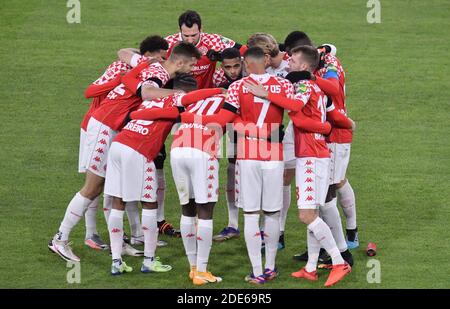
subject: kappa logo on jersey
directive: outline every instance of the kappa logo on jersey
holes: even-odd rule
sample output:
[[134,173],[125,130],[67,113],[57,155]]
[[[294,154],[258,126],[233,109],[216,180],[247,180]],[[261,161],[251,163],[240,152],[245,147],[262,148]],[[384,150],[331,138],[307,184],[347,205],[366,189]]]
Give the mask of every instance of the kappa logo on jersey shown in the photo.
[[151,190],[154,188],[150,185],[148,185],[144,188],[147,190]]
[[308,186],[305,190],[305,192],[311,192],[315,190],[310,186]]
[[309,183],[313,182],[313,179],[309,177],[307,177],[305,181],[305,182]]

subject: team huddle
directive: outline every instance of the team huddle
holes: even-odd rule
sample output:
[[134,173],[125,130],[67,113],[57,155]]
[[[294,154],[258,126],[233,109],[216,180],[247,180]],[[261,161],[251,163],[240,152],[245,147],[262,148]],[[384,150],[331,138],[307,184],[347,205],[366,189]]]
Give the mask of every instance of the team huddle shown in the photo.
[[[354,192],[346,177],[354,123],[347,115],[345,100],[345,73],[332,44],[325,44],[317,48],[303,31],[293,31],[281,45],[268,33],[258,33],[251,35],[244,46],[220,35],[203,33],[201,19],[196,11],[185,11],[179,18],[179,33],[163,38],[155,34],[143,40],[139,49],[129,48],[119,50],[118,57],[95,82],[86,89],[85,94],[92,102],[81,124],[79,163],[79,172],[85,174],[85,183],[70,201],[58,231],[49,242],[48,248],[65,260],[79,262],[80,258],[72,251],[69,235],[84,215],[86,224],[85,245],[97,250],[110,250],[112,257],[111,275],[118,275],[132,271],[121,256],[143,256],[142,273],[171,271],[172,267],[155,256],[156,248],[168,244],[157,239],[159,233],[181,238],[189,263],[189,277],[195,286],[219,282],[223,279],[207,270],[212,241],[228,241],[240,236],[238,221],[240,207],[244,214],[244,236],[252,271],[244,278],[248,283],[260,285],[275,279],[279,273],[276,263],[277,252],[285,247],[284,234],[288,210],[291,203],[291,185],[295,179],[298,218],[307,228],[307,250],[294,256],[295,260],[306,261],[306,265],[290,275],[312,281],[318,280],[317,267],[331,269],[325,286],[333,286],[351,272],[353,259],[349,250],[359,247],[357,230]],[[166,155],[164,142],[172,131],[173,139],[170,149],[170,164],[181,207],[180,231],[164,219],[164,202],[166,181],[163,169]],[[228,159],[226,189],[229,224],[217,235],[213,236],[213,212],[219,197],[219,158]],[[103,191],[103,209],[109,232],[109,245],[99,237],[96,226],[96,214]],[[126,212],[130,224],[131,236],[124,234],[124,216]],[[338,199],[346,218],[345,236],[338,208]],[[290,123],[284,129],[283,120],[286,110]],[[133,245],[144,245],[144,251],[137,250]]]

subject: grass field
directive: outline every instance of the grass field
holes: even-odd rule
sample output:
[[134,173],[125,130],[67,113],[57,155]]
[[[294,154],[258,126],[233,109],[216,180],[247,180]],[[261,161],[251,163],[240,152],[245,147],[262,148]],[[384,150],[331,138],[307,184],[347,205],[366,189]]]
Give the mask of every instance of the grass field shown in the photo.
[[[95,252],[84,246],[84,222],[71,233],[75,251],[81,258],[81,283],[72,285],[66,282],[67,264],[47,250],[47,242],[56,231],[72,196],[81,186],[83,179],[77,172],[79,124],[89,102],[83,96],[83,90],[115,59],[118,48],[136,46],[147,35],[156,33],[167,35],[178,31],[178,15],[186,9],[195,9],[201,14],[205,32],[220,33],[243,43],[251,33],[263,31],[271,33],[281,41],[289,31],[300,29],[308,33],[316,43],[331,42],[338,47],[338,55],[346,68],[349,114],[358,123],[348,175],[357,196],[358,222],[362,247],[354,252],[355,264],[353,272],[337,288],[450,288],[450,248],[448,224],[450,217],[450,80],[447,68],[450,45],[450,4],[447,0],[382,1],[381,24],[368,24],[366,1],[165,1],[81,1],[81,24],[68,24],[66,1],[26,1],[10,0],[0,4],[0,100],[1,104],[0,123],[0,225],[2,234],[0,256],[0,288],[192,288],[187,276],[188,266],[181,240],[162,237],[170,245],[159,250],[158,255],[175,268],[169,275],[143,275],[137,269],[131,274],[115,278],[110,275],[110,256],[106,253]],[[213,287],[248,288],[242,278],[251,270],[242,236],[240,240],[212,245],[210,269],[224,278],[222,283]],[[296,207],[292,206],[288,217],[286,237],[287,247],[277,257],[281,276],[263,288],[322,288],[327,274],[322,273],[318,283],[300,282],[288,276],[301,265],[292,260],[292,255],[305,247],[305,231],[296,218]],[[381,284],[369,284],[365,277],[369,270],[363,248],[370,241],[377,243],[381,272]],[[166,218],[178,226],[180,212],[169,164],[165,164],[168,184],[166,199]],[[217,233],[226,223],[226,207],[223,195],[215,210],[214,229]],[[104,239],[108,237],[103,214],[99,213],[99,230]],[[141,258],[124,258],[134,268],[140,267]],[[220,181],[225,184],[223,168]]]

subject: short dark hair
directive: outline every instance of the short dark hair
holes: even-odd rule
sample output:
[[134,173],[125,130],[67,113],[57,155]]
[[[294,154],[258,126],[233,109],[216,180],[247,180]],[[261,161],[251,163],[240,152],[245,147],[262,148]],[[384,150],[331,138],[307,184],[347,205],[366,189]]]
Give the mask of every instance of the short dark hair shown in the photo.
[[160,50],[168,50],[169,47],[167,42],[165,39],[158,35],[153,35],[145,38],[140,44],[140,51],[141,55],[145,54],[145,52],[154,52]]
[[306,33],[301,31],[294,31],[290,33],[289,33],[285,39],[284,43],[286,51],[287,50],[291,50],[297,46],[305,45],[314,47],[313,43]]
[[173,89],[178,89],[182,90],[186,92],[189,92],[197,89],[198,85],[196,80],[191,74],[185,73],[179,73],[181,74],[177,74],[173,80]]
[[260,59],[265,57],[265,54],[263,49],[259,47],[255,46],[247,49],[244,54],[244,58],[250,57],[253,58]]
[[222,51],[221,56],[222,60],[225,59],[232,59],[239,58],[241,57],[240,52],[238,49],[234,48],[227,48]]
[[196,11],[188,10],[187,11],[180,15],[179,18],[178,23],[179,21],[179,27],[181,30],[181,26],[184,24],[189,28],[190,28],[195,24],[197,24],[199,29],[201,29],[201,18],[199,14]]
[[309,64],[310,68],[312,71],[316,70],[319,64],[319,54],[316,48],[311,46],[301,45],[303,46],[299,46],[295,47],[291,50],[292,54],[293,55],[297,53],[301,53],[304,60]]
[[171,58],[173,56],[175,57],[180,56],[188,58],[195,57],[196,59],[200,59],[201,55],[202,55],[198,49],[192,44],[183,42],[179,42],[173,49],[171,54]]

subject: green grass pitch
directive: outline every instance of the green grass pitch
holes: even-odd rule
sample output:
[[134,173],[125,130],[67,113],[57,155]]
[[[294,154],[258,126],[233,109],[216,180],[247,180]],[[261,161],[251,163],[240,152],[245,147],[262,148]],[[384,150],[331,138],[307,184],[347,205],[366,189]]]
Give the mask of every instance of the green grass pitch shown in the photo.
[[[0,86],[0,228],[0,288],[192,288],[192,283],[187,279],[188,266],[181,240],[161,237],[170,244],[156,253],[175,268],[168,274],[143,275],[138,271],[142,258],[124,258],[136,270],[118,278],[110,276],[110,256],[103,252],[95,252],[84,246],[84,221],[73,232],[74,250],[81,258],[81,284],[66,283],[67,264],[47,250],[47,242],[56,231],[72,196],[81,186],[84,178],[77,173],[79,123],[89,103],[83,96],[83,91],[116,57],[117,49],[136,46],[148,34],[168,35],[178,31],[178,15],[186,9],[196,9],[202,16],[205,32],[219,33],[243,43],[254,32],[269,32],[281,41],[292,30],[304,30],[318,43],[330,42],[335,44],[346,71],[349,114],[357,123],[348,176],[356,193],[361,248],[354,251],[355,269],[337,288],[448,288],[450,268],[448,260],[450,249],[448,226],[450,215],[450,80],[447,65],[450,46],[450,3],[445,0],[381,1],[381,24],[369,24],[366,19],[367,12],[366,1],[274,1],[118,1],[81,1],[81,24],[68,24],[66,1],[27,1],[11,0],[0,3],[0,55],[1,63]],[[305,228],[298,222],[294,200],[288,216],[286,236],[287,248],[278,254],[277,263],[282,275],[262,288],[322,288],[327,274],[321,271],[319,282],[313,283],[295,280],[288,275],[301,266],[291,256],[305,248]],[[251,270],[242,236],[239,240],[213,245],[209,268],[225,280],[214,288],[248,288],[243,278]],[[166,161],[167,192],[166,199],[166,218],[178,226],[180,211],[169,165]],[[378,245],[377,259],[381,266],[381,284],[369,284],[366,279],[369,270],[364,248],[370,241]],[[216,234],[226,223],[226,206],[223,194],[215,210],[214,229]],[[104,240],[108,238],[103,215],[98,213],[99,230]],[[225,175],[223,168],[220,182],[223,189]]]

